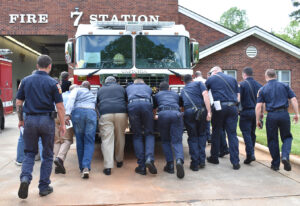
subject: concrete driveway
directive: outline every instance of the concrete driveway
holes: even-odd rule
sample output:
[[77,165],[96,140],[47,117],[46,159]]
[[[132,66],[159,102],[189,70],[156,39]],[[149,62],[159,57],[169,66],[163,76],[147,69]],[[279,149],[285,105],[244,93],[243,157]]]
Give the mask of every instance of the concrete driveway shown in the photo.
[[[38,185],[40,161],[36,162],[33,174],[33,180],[29,188],[29,197],[25,200],[19,199],[17,195],[19,184],[19,176],[21,168],[15,165],[16,149],[19,132],[17,128],[17,114],[6,115],[6,128],[0,135],[0,205],[106,205],[204,205],[281,205],[300,205],[300,168],[294,164],[291,172],[285,172],[281,166],[279,173],[270,169],[270,155],[256,150],[257,161],[248,166],[243,164],[244,157],[244,146],[240,144],[241,169],[237,171],[232,169],[228,156],[220,159],[220,165],[207,164],[205,168],[193,173],[189,168],[189,159],[186,135],[184,139],[185,163],[185,170],[186,174],[184,179],[179,179],[174,175],[163,172],[164,160],[159,141],[156,145],[156,164],[159,174],[142,176],[135,173],[136,161],[131,146],[127,147],[123,168],[113,168],[111,176],[106,176],[102,173],[103,167],[103,159],[101,154],[100,145],[96,146],[89,180],[81,179],[78,167],[75,145],[73,144],[66,160],[65,166],[67,171],[66,175],[52,173],[51,179],[54,192],[46,197],[38,197]],[[208,154],[210,149],[208,145],[206,152]]]

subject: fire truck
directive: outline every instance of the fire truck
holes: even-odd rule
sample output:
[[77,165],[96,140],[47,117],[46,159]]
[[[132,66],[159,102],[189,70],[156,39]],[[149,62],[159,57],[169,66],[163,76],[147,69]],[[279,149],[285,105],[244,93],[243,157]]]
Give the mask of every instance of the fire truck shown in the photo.
[[167,81],[170,85],[171,89],[179,92],[183,85],[182,76],[193,73],[192,67],[198,62],[199,56],[199,47],[198,43],[191,39],[188,32],[183,25],[177,25],[173,22],[106,22],[102,21],[89,24],[79,24],[75,37],[68,40],[65,46],[65,54],[66,62],[73,71],[74,83],[79,85],[83,81],[88,80],[94,89],[101,87],[107,76],[114,76],[117,80],[119,84],[125,86],[133,82],[134,78],[141,78],[156,92],[160,82]]
[[0,130],[5,128],[5,119],[4,114],[12,113],[13,111],[13,104],[12,100],[13,96],[12,85],[12,61],[6,58],[6,56],[12,54],[12,52],[8,49],[0,49]]

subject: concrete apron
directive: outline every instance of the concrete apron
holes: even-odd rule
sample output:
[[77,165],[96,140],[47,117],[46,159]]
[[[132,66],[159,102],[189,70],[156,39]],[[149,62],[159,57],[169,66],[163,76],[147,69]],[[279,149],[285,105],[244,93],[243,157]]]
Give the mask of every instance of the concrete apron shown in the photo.
[[[75,143],[71,148],[65,163],[67,174],[63,175],[54,174],[54,168],[51,177],[51,184],[54,188],[54,192],[46,197],[38,197],[38,183],[40,162],[36,162],[33,174],[33,180],[29,188],[29,195],[26,200],[22,200],[17,197],[17,193],[19,186],[19,180],[20,168],[14,164],[18,136],[17,119],[16,115],[8,115],[6,121],[8,126],[0,136],[0,205],[273,205],[300,205],[300,168],[294,164],[291,172],[287,172],[281,167],[279,172],[275,172],[270,169],[270,155],[257,150],[256,155],[257,161],[245,166],[242,162],[245,158],[244,145],[240,144],[241,169],[237,171],[232,169],[228,155],[220,159],[220,165],[207,164],[205,168],[193,173],[189,168],[189,158],[186,135],[184,136],[185,167],[186,177],[181,180],[174,175],[163,172],[165,162],[159,141],[156,145],[156,159],[155,163],[158,169],[158,174],[142,176],[135,173],[136,161],[133,152],[126,151],[124,164],[123,168],[113,168],[111,176],[106,176],[102,173],[103,167],[103,160],[100,145],[96,145],[92,165],[92,169],[89,180],[81,179],[78,166]],[[209,156],[210,145],[205,152]]]

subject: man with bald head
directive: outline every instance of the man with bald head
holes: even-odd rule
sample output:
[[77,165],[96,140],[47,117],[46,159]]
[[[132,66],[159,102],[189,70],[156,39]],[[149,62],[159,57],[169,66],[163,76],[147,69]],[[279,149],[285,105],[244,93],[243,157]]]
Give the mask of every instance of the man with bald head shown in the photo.
[[89,178],[89,172],[91,168],[91,161],[94,151],[94,147],[95,137],[97,122],[97,115],[95,109],[96,101],[96,97],[90,90],[90,83],[87,81],[83,81],[81,87],[73,89],[70,94],[66,107],[66,116],[67,114],[66,122],[71,119],[73,124],[73,127],[76,138],[77,155],[78,155],[79,168],[82,173],[82,178]]
[[212,113],[212,137],[211,156],[207,158],[207,162],[214,164],[219,164],[218,156],[219,156],[220,143],[220,139],[223,127],[224,127],[228,136],[229,144],[230,160],[233,166],[233,169],[237,170],[240,168],[239,159],[238,139],[237,138],[236,130],[238,118],[238,111],[237,106],[239,99],[239,90],[237,81],[232,77],[223,73],[221,68],[219,66],[215,66],[210,70],[211,76],[205,83],[208,90],[210,89],[213,95],[214,103]]

